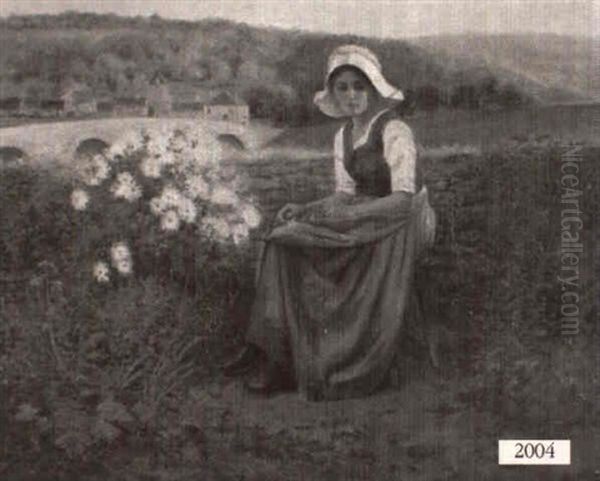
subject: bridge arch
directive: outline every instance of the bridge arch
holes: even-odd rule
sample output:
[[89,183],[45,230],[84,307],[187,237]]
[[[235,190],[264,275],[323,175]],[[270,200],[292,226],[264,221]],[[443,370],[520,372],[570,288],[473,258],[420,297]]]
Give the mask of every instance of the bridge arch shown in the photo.
[[225,133],[217,135],[217,140],[223,144],[233,148],[234,149],[239,151],[246,150],[246,147],[243,141],[237,136],[233,134],[229,133]]
[[91,137],[93,138],[87,138],[79,142],[79,143],[75,151],[75,157],[88,156],[92,156],[103,153],[107,149],[109,148],[109,144],[103,140],[99,138]]
[[0,167],[8,167],[21,165],[26,158],[27,158],[27,154],[21,149],[17,147],[11,146],[0,146]]

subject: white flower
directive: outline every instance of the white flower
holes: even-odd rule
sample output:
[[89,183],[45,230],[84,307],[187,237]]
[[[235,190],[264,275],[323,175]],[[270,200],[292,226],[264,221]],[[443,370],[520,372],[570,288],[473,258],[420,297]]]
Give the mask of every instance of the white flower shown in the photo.
[[113,263],[117,262],[124,259],[131,259],[131,254],[127,245],[125,242],[116,242],[111,248],[111,256]]
[[151,211],[156,215],[161,215],[168,210],[178,210],[184,197],[178,189],[172,185],[168,185],[162,189],[160,196],[151,199],[150,204]]
[[88,185],[93,186],[101,185],[99,184],[108,177],[110,170],[110,166],[103,155],[99,154],[89,159],[83,161],[78,169],[81,180]]
[[109,267],[105,262],[99,261],[94,264],[93,271],[93,275],[97,282],[104,283],[109,281]]
[[164,155],[167,151],[169,146],[169,135],[163,132],[159,131],[154,131],[150,133],[150,138],[147,144],[147,151],[150,156],[155,156],[159,157]]
[[162,165],[160,161],[157,157],[151,156],[147,156],[149,157],[144,158],[140,164],[140,168],[142,172],[146,177],[155,178],[159,178],[161,175]]
[[201,176],[207,168],[196,164],[194,160],[186,156],[178,155],[176,158],[176,162],[171,166],[171,170],[184,180],[197,176]]
[[226,187],[222,186],[218,186],[213,189],[211,194],[210,199],[213,203],[221,205],[233,205],[237,204],[239,200],[237,194],[232,190]]
[[170,146],[174,151],[179,152],[183,151],[187,146],[188,146],[189,142],[186,138],[185,134],[182,132],[178,132],[172,137],[170,142]]
[[261,221],[261,215],[259,211],[251,204],[247,204],[242,207],[241,211],[242,217],[247,226],[251,228],[255,228],[259,226]]
[[181,192],[175,187],[171,185],[167,185],[163,190],[161,196],[165,204],[169,207],[177,207],[180,203],[182,196]]
[[111,145],[107,152],[109,160],[116,160],[120,157],[124,157],[125,156],[126,146],[123,144],[117,141]]
[[244,221],[241,215],[241,213],[239,209],[235,209],[226,213],[223,217],[226,222],[231,226],[235,224],[243,223]]
[[177,158],[176,157],[171,151],[167,151],[160,156],[159,161],[162,165],[167,166],[175,164],[177,162]]
[[132,260],[130,250],[125,242],[116,242],[111,248],[111,259],[113,267],[117,269],[119,273],[126,275],[131,273],[132,269]]
[[223,240],[227,239],[231,236],[231,232],[228,223],[223,219],[211,216],[204,219],[204,225],[210,229],[216,236]]
[[208,133],[204,133],[201,137],[196,138],[197,143],[193,150],[193,155],[195,162],[201,165],[218,165],[222,157],[222,151],[221,146],[214,136]]
[[177,213],[173,210],[168,210],[162,215],[161,220],[161,229],[168,231],[174,231],[179,229],[180,223],[180,219]]
[[178,212],[179,216],[184,222],[188,223],[192,223],[195,219],[197,214],[197,210],[196,206],[192,200],[186,197],[182,197],[178,206]]
[[123,275],[127,275],[131,274],[132,270],[132,260],[130,259],[122,259],[115,263],[115,267],[119,273]]
[[124,155],[131,154],[136,151],[142,148],[144,144],[144,137],[141,131],[133,129],[126,132],[115,144],[115,151],[120,151]]
[[122,172],[117,176],[117,180],[111,187],[111,191],[116,198],[122,198],[130,202],[134,201],[140,198],[142,194],[141,189],[130,172]]
[[249,235],[248,226],[244,224],[234,224],[231,228],[231,234],[233,238],[234,244],[239,244],[247,239]]
[[156,197],[150,200],[150,208],[153,214],[158,216],[163,214],[165,210],[167,207],[164,203],[162,197]]
[[75,189],[71,195],[71,202],[74,209],[79,210],[85,210],[89,202],[89,196],[85,190],[79,189]]
[[143,143],[143,138],[140,132],[136,130],[129,130],[109,147],[108,154],[110,159],[115,160],[119,157],[124,157],[136,151],[142,147]]
[[[162,216],[172,211],[167,218],[163,217],[160,225],[167,230],[172,230],[177,229],[181,220],[187,223],[193,223],[197,215],[197,209],[193,200],[185,196],[174,186],[170,185],[163,188],[161,195],[150,200],[150,208],[152,213],[158,216]],[[178,218],[175,222],[174,214]],[[169,227],[177,225],[172,228]]]
[[195,175],[188,177],[185,181],[186,193],[193,199],[200,198],[205,199],[209,198],[210,194],[210,186],[204,179],[201,175]]

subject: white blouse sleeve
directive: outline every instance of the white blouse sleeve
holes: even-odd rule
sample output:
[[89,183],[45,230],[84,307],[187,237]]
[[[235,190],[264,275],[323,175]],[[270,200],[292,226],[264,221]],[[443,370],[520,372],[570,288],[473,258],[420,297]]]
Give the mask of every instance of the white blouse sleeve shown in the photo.
[[336,192],[345,192],[351,194],[355,194],[355,183],[346,170],[343,161],[343,154],[344,150],[343,141],[343,128],[337,132],[334,141],[334,161],[335,183],[335,188]]
[[391,120],[386,125],[383,132],[384,156],[390,168],[391,175],[392,191],[403,191],[415,193],[416,189],[415,179],[416,173],[416,147],[411,129],[403,122],[399,120]]

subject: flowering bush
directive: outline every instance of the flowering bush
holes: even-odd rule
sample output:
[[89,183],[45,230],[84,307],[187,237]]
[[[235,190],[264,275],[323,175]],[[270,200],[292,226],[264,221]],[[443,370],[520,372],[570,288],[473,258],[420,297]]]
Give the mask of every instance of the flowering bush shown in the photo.
[[[247,189],[245,179],[235,167],[221,162],[220,145],[202,131],[158,129],[128,132],[102,154],[79,158],[72,178],[64,179],[49,170],[14,169],[0,179],[0,192],[3,222],[0,231],[0,276],[0,282],[15,282],[0,297],[0,338],[6,354],[0,357],[0,375],[11,390],[3,423],[11,422],[11,436],[20,432],[24,422],[30,429],[1,456],[21,452],[35,453],[40,443],[70,458],[102,457],[103,450],[125,440],[132,443],[139,438],[164,439],[166,407],[182,398],[190,378],[203,378],[224,356],[224,346],[233,330],[229,320],[232,303],[240,292],[251,285],[249,233],[261,223],[261,215]],[[50,433],[44,426],[49,423],[54,427]]]
[[186,286],[196,285],[202,270],[222,270],[220,260],[224,259],[223,249],[244,251],[251,229],[257,228],[261,221],[261,214],[248,194],[245,180],[236,167],[222,163],[220,145],[212,135],[188,128],[169,130],[157,128],[153,130],[129,131],[103,153],[82,158],[76,168],[70,200],[79,229],[82,255],[96,281],[106,284],[133,275],[163,274],[184,282]]

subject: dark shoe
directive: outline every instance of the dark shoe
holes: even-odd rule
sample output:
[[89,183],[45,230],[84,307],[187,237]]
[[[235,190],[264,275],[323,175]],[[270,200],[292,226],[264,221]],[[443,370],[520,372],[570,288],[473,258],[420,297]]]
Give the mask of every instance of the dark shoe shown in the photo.
[[263,359],[259,362],[256,374],[249,380],[245,384],[248,391],[257,394],[268,394],[279,389],[277,371],[274,365],[265,359]]
[[222,366],[223,372],[225,376],[234,376],[244,374],[250,370],[260,357],[260,352],[258,348],[252,344],[249,344],[231,361]]

